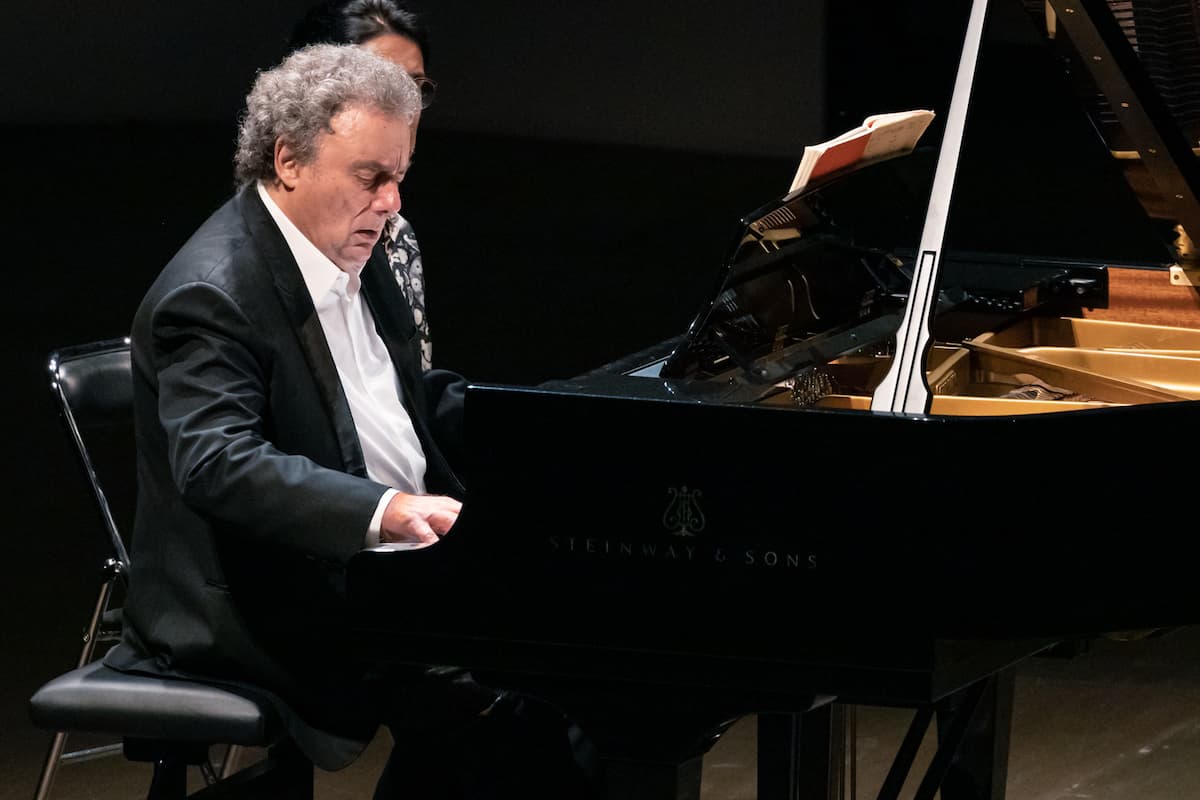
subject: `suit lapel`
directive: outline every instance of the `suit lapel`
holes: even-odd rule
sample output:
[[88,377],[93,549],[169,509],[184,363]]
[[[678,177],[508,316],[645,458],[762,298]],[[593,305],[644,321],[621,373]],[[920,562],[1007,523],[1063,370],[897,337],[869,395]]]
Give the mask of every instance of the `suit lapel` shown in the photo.
[[367,477],[365,462],[352,415],[321,325],[300,271],[284,239],[252,185],[243,191],[243,213],[252,238],[272,277],[283,307],[300,343],[300,347],[317,384],[332,424],[347,472],[362,477]]
[[424,429],[425,407],[420,378],[420,371],[417,352],[414,348],[417,329],[412,317],[411,310],[397,283],[382,246],[377,246],[361,274],[363,293],[378,331],[396,370],[404,396],[402,400],[414,418],[414,423],[427,449],[431,440]]
[[392,273],[382,246],[377,246],[360,276],[365,297],[379,332],[399,373],[411,373],[411,346],[416,329],[411,312]]
[[428,469],[434,473],[447,476],[457,484],[456,479],[441,453],[429,425],[430,414],[426,398],[420,356],[418,331],[412,316],[411,309],[399,287],[382,245],[376,247],[361,275],[363,295],[367,302],[379,333],[395,367],[403,394],[402,401],[408,411],[427,458]]

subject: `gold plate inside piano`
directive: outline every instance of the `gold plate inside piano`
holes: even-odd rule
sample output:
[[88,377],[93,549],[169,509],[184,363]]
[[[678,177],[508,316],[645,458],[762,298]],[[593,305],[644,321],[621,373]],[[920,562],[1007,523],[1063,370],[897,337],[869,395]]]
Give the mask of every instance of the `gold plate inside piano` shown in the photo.
[[1039,348],[1133,351],[1139,352],[1200,357],[1200,330],[1192,328],[1067,317],[1030,317],[1006,328],[987,334],[996,346],[1025,350]]
[[[1034,317],[978,336],[960,346],[935,346],[930,353],[926,378],[933,393],[930,414],[961,416],[1011,415],[1056,412],[1112,406],[1200,399],[1200,329],[1086,319]],[[808,387],[772,397],[771,404],[869,410],[873,387],[881,380],[891,361],[886,357],[855,356],[839,359],[823,366],[822,382],[834,390],[815,398]]]

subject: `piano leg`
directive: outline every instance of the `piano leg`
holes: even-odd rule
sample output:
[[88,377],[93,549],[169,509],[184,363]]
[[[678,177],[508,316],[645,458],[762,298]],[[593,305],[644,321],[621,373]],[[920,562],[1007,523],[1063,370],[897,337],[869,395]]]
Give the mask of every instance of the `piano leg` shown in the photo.
[[[1006,788],[1015,676],[1015,668],[1011,667],[994,675],[982,694],[979,707],[967,725],[957,752],[951,762],[941,787],[941,800],[1004,800]],[[961,691],[945,699],[937,708],[939,741],[943,739],[943,731],[950,727],[955,713],[963,698]]]
[[699,800],[703,759],[701,755],[678,762],[660,762],[638,761],[610,758],[604,759],[604,797],[625,800]]
[[[522,680],[506,679],[505,687],[542,698],[570,718],[583,741],[575,751],[591,753],[586,771],[594,776],[596,795],[609,800],[699,800],[703,757],[736,720],[759,704],[742,692],[703,688],[685,688],[662,684],[643,685],[581,679],[566,680],[539,676]],[[773,716],[783,719],[825,707],[833,698],[791,694],[762,697],[760,707],[779,709]],[[476,674],[483,683],[494,684],[486,675]],[[811,735],[818,736],[823,728],[814,724]]]
[[844,760],[844,723],[846,710],[844,706],[831,702],[804,713],[758,713],[757,718],[757,796],[759,800],[834,800],[841,796],[841,777]]
[[933,800],[940,790],[942,800],[1003,800],[1006,777],[1013,674],[1011,668],[969,685],[933,706],[923,706],[917,709],[878,796],[880,800],[896,800],[915,761],[923,739],[935,714],[939,717],[937,748],[914,795],[914,800]]
[[703,698],[690,697],[691,707],[685,707],[664,697],[660,694],[629,705],[610,703],[603,709],[592,707],[586,702],[567,705],[599,756],[599,794],[608,800],[700,800],[703,756],[736,719],[736,715],[704,707]]

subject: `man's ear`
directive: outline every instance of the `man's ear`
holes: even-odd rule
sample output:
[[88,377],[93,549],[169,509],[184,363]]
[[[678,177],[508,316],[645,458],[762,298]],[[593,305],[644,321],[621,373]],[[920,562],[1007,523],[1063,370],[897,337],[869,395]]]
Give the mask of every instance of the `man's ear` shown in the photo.
[[284,188],[288,190],[293,189],[299,176],[300,165],[297,159],[293,148],[281,139],[276,139],[274,151],[274,164],[276,176]]

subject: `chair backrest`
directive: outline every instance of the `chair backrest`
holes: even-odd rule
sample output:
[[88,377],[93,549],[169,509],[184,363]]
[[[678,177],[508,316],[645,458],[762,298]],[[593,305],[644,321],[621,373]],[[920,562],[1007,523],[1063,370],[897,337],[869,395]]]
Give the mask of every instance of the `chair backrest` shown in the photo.
[[[232,775],[228,794],[213,787],[220,797],[259,796],[258,788],[269,788],[271,797],[312,798],[312,763],[283,743],[284,727],[273,704],[254,690],[120,672],[91,657],[102,617],[108,617],[111,590],[128,582],[129,556],[121,531],[131,531],[136,494],[136,460],[130,339],[125,337],[59,349],[49,356],[50,387],[107,535],[105,575],[77,668],[46,683],[30,700],[30,714],[36,726],[56,732],[34,797],[47,798],[60,762],[106,755],[112,747],[96,747],[64,754],[66,732],[117,733],[123,737],[126,758],[155,762],[149,798],[184,797],[187,764],[200,764],[209,785]],[[267,758],[234,775],[242,745],[270,748]],[[208,765],[209,746],[230,743],[218,772]]]
[[[132,379],[129,338],[125,337],[58,349],[49,358],[50,387],[75,449],[78,461],[89,484],[105,528],[112,557],[120,562],[121,571],[126,575],[129,562],[128,552],[121,530],[130,530],[136,484],[136,451],[133,435]],[[115,487],[121,494],[119,503],[112,503],[103,486]]]

